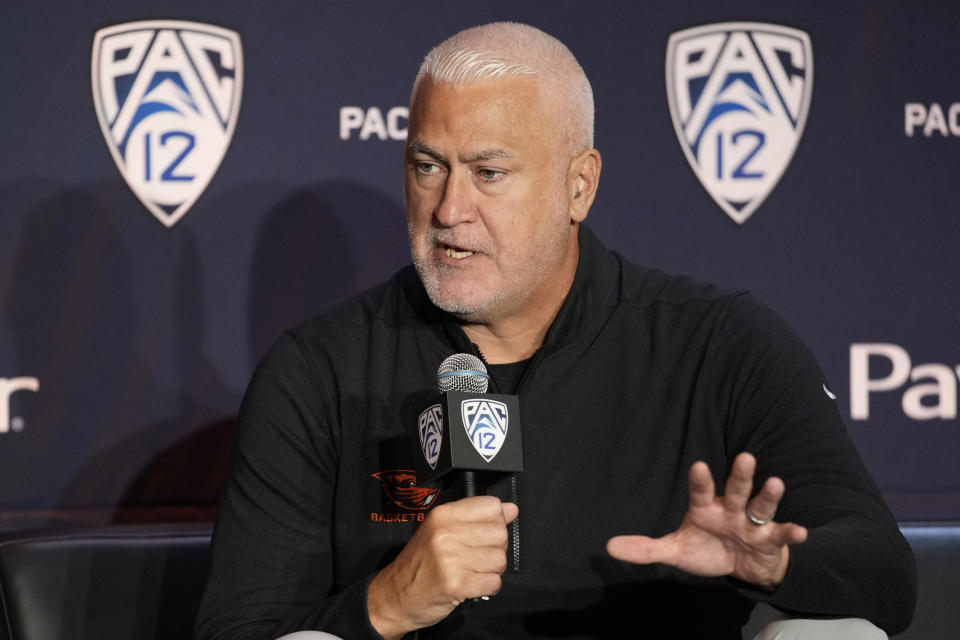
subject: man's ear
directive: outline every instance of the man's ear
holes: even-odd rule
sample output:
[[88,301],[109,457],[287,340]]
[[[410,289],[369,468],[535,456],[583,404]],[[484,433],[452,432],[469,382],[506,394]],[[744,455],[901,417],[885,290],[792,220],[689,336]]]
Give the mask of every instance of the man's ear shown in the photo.
[[586,218],[597,192],[602,163],[599,151],[595,149],[590,149],[575,156],[571,162],[567,177],[567,186],[571,221],[577,223],[583,222]]

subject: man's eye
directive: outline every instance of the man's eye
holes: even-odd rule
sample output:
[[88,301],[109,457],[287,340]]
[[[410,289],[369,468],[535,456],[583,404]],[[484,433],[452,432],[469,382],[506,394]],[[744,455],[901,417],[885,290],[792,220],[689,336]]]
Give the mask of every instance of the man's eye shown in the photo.
[[427,162],[416,162],[416,168],[419,173],[423,175],[431,175],[437,172],[438,168],[436,164]]
[[493,181],[498,179],[502,176],[504,172],[498,170],[492,169],[479,169],[476,174],[482,179],[486,181]]

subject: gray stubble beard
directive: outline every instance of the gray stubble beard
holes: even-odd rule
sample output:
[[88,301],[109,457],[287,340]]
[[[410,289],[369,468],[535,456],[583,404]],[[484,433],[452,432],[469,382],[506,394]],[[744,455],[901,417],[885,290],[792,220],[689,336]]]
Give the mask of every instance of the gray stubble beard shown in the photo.
[[422,284],[431,302],[437,307],[463,321],[478,322],[484,322],[491,319],[484,313],[504,300],[505,296],[503,291],[496,292],[487,300],[480,304],[471,306],[449,303],[442,300],[440,294],[440,280],[446,271],[451,271],[455,268],[438,262],[431,258],[427,258],[428,264],[418,258],[414,246],[414,239],[412,225],[408,225],[409,246],[413,263]]

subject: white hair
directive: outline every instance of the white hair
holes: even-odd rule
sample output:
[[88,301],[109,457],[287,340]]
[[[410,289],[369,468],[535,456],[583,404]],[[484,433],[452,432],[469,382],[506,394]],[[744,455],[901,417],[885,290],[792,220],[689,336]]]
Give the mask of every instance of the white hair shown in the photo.
[[559,121],[564,123],[565,135],[573,155],[594,147],[594,105],[592,89],[584,71],[568,48],[557,39],[530,25],[510,22],[496,22],[464,30],[447,39],[429,52],[423,62],[414,83],[411,101],[416,97],[419,86],[426,80],[439,84],[458,86],[497,79],[528,76],[539,82],[546,91],[546,99],[556,106]]

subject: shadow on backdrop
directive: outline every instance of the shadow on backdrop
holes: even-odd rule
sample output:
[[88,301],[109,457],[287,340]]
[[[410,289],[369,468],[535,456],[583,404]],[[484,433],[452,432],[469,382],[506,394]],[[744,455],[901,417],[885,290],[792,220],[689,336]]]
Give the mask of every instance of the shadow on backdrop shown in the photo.
[[269,211],[263,219],[253,254],[250,280],[249,335],[250,352],[254,366],[284,330],[300,323],[327,305],[386,279],[409,261],[404,208],[398,203],[364,185],[349,182],[331,181],[298,191]]
[[[124,187],[110,182],[65,190],[27,212],[14,264],[11,289],[6,302],[21,370],[40,379],[39,393],[20,394],[29,405],[20,410],[29,418],[20,437],[8,441],[0,454],[0,461],[7,476],[21,480],[0,487],[0,503],[5,509],[48,510],[62,504],[60,494],[74,471],[84,465],[87,453],[129,430],[144,396],[153,385],[150,374],[134,350],[135,312],[132,298],[134,282],[130,259],[111,213],[99,197],[103,192]],[[111,488],[102,494],[82,496],[81,503],[109,506],[117,489]],[[117,485],[117,476],[107,484]]]
[[[197,250],[188,236],[167,236],[156,242],[156,223],[147,216],[131,216],[129,191],[120,181],[109,181],[66,190],[27,212],[14,263],[11,289],[5,301],[18,355],[18,370],[40,379],[40,392],[26,395],[18,411],[30,419],[23,432],[0,451],[0,463],[8,477],[20,479],[0,489],[3,525],[11,528],[65,521],[100,522],[127,519],[131,511],[139,514],[132,519],[194,519],[190,512],[208,507],[218,493],[234,421],[221,410],[225,389],[200,349],[203,319]],[[152,295],[172,278],[176,293],[170,320],[174,325],[178,386],[172,391],[156,379],[136,342],[143,323],[138,323],[136,297]],[[152,267],[138,270],[136,247],[153,241],[178,260],[174,269]],[[176,419],[155,422],[157,416],[169,415],[173,406]]]
[[136,521],[162,519],[189,520],[211,520],[215,517],[217,501],[226,476],[236,423],[234,415],[224,416],[218,407],[233,405],[231,396],[212,365],[203,354],[204,300],[199,252],[194,240],[187,235],[180,255],[173,315],[177,321],[176,343],[182,403],[179,416],[174,420],[150,426],[137,439],[147,437],[161,441],[172,433],[183,433],[178,439],[162,448],[134,478],[119,501],[115,521]]
[[[235,424],[236,399],[203,353],[204,295],[199,246],[184,232],[158,239],[155,221],[145,215],[132,215],[128,188],[117,180],[66,190],[28,212],[12,269],[11,288],[5,304],[18,356],[18,372],[40,378],[40,394],[16,394],[17,412],[30,418],[25,430],[0,451],[5,473],[22,481],[0,487],[0,527],[34,526],[62,520],[86,522],[211,519],[226,472]],[[248,338],[251,356],[255,362],[284,329],[299,323],[324,306],[385,279],[409,261],[403,207],[366,186],[345,182],[332,182],[302,189],[269,210],[261,222],[251,258]],[[158,381],[138,348],[137,297],[173,289],[171,316],[176,367],[174,389]],[[162,243],[159,255],[170,258],[169,265],[140,265],[139,244]]]

